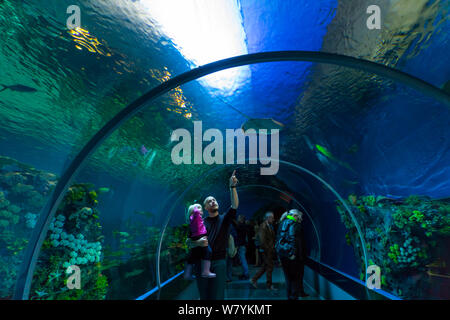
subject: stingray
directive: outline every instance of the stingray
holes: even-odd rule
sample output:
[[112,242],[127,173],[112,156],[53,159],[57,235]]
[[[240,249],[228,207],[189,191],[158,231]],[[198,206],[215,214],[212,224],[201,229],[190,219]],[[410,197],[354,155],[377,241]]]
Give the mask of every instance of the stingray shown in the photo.
[[245,132],[249,129],[254,129],[257,133],[261,133],[260,130],[263,129],[267,130],[267,134],[270,135],[272,132],[272,130],[281,130],[285,127],[283,124],[271,118],[252,118],[239,110],[219,97],[218,97],[222,102],[232,109],[240,114],[244,117],[248,119],[241,125],[241,129]]

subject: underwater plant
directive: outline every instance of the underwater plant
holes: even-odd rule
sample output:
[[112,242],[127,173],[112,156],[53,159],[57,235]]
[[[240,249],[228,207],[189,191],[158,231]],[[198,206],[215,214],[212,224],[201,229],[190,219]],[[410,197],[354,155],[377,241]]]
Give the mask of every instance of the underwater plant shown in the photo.
[[[449,242],[450,216],[450,199],[443,199],[435,200],[425,197],[415,195],[404,199],[392,199],[382,196],[358,196],[351,194],[346,202],[351,209],[364,234],[369,262],[377,261],[382,271],[382,288],[404,298],[425,298],[431,284],[429,280],[430,275],[429,266],[435,261],[440,261],[449,255],[442,255],[445,244]],[[361,274],[364,275],[365,266],[356,228],[341,203],[337,201],[337,210],[347,230],[345,237],[347,244],[354,246],[355,254],[360,262]],[[449,267],[450,261],[440,263]],[[447,271],[440,271],[448,274],[449,270],[445,267]]]
[[30,234],[30,229],[34,228],[37,221],[38,215],[34,213],[41,209],[45,201],[45,197],[52,189],[57,178],[54,174],[40,171],[30,166],[21,163],[9,157],[0,156],[0,267],[0,299],[7,299],[12,297],[13,292],[18,270],[19,270],[24,249],[26,248]]
[[361,197],[361,199],[367,207],[368,206],[375,206],[376,202],[376,200],[375,196],[371,195],[367,196],[365,196]]
[[[30,299],[75,300],[81,299],[88,300],[94,299],[98,300],[105,299],[108,284],[106,275],[101,274],[102,266],[102,242],[101,227],[97,220],[99,213],[96,207],[96,190],[91,190],[92,184],[78,184],[70,187],[49,227],[49,231],[42,247],[32,282],[32,292],[45,292],[45,295],[32,295]],[[66,269],[73,265],[80,266],[81,274],[82,288],[70,290],[66,287],[67,280]]]

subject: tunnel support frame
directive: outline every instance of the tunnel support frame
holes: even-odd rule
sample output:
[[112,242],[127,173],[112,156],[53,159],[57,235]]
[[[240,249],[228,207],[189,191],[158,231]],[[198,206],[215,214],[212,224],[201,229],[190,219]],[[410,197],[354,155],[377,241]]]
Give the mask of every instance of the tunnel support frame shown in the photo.
[[59,180],[50,198],[42,210],[25,252],[21,266],[18,273],[13,299],[28,299],[33,275],[41,247],[46,235],[50,223],[70,184],[83,167],[87,159],[100,145],[106,139],[122,124],[144,108],[148,102],[160,96],[181,85],[215,72],[235,67],[266,62],[299,61],[332,64],[365,71],[389,78],[418,90],[450,107],[450,96],[440,89],[418,78],[398,70],[371,61],[330,53],[307,51],[277,51],[243,55],[214,62],[186,72],[167,81],[154,88],[120,111],[93,136],[70,163]]

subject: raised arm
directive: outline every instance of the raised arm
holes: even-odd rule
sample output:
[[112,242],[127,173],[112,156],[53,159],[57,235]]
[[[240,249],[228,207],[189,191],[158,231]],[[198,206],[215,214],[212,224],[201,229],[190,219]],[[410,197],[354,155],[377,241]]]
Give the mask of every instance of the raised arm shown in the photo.
[[236,186],[238,182],[238,181],[235,175],[236,171],[237,170],[234,170],[229,182],[230,190],[231,202],[231,206],[233,209],[237,209],[239,204],[238,194],[237,193]]

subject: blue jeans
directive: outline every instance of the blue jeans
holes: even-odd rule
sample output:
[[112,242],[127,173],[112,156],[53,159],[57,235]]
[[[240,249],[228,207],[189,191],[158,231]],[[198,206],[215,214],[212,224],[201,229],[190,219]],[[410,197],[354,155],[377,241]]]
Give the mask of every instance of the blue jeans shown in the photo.
[[246,259],[246,247],[244,246],[239,246],[238,249],[238,254],[242,268],[243,274],[243,276],[248,277],[249,275],[248,265]]
[[233,258],[231,258],[227,256],[226,261],[226,276],[227,280],[232,281],[233,262]]

